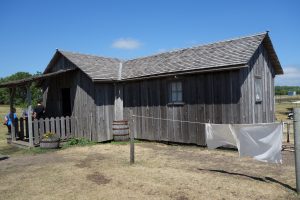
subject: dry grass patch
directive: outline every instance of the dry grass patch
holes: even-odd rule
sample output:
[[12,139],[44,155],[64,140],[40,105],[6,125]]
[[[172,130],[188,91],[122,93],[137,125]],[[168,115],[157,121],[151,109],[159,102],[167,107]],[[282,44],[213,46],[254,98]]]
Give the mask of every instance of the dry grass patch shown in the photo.
[[[266,164],[247,158],[239,159],[237,151],[211,150],[194,146],[175,146],[153,143],[136,143],[136,161],[135,165],[129,165],[129,146],[125,144],[102,144],[84,147],[75,147],[43,154],[37,154],[33,151],[20,149],[7,145],[5,139],[6,127],[0,126],[0,154],[10,155],[10,159],[0,160],[0,199],[136,199],[177,199],[181,200],[194,199],[299,199],[294,191],[295,185],[294,162],[294,152],[283,152],[283,165]],[[292,104],[276,104],[276,118],[286,120],[286,113]],[[8,110],[8,106],[0,106],[0,116],[2,119]]]
[[213,150],[192,146],[175,146],[153,143],[138,143],[136,147],[136,161],[135,165],[129,165],[129,145],[103,144],[92,146],[71,148],[55,152],[32,156],[14,157],[7,160],[0,161],[0,199],[298,199],[294,192],[295,184],[294,176],[293,155],[289,152],[284,152],[284,165],[275,165],[258,162],[248,158],[239,159],[236,151]]

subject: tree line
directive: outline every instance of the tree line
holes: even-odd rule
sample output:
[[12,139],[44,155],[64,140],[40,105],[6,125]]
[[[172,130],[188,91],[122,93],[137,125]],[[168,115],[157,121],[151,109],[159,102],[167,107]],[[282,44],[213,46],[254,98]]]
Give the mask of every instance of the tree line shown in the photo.
[[288,91],[296,91],[296,92],[299,96],[300,92],[300,87],[298,86],[275,86],[275,95],[287,95],[288,93]]
[[[15,92],[14,101],[14,105],[17,105],[22,107],[26,107],[27,105],[26,101],[27,93],[25,85],[24,87],[17,87]],[[0,78],[0,84],[8,82],[13,81],[19,80],[32,77],[33,76],[39,75],[42,73],[38,72],[35,74],[31,74],[27,72],[18,72],[14,74],[3,78]],[[32,105],[36,105],[38,101],[42,98],[42,93],[41,88],[37,86],[38,85],[34,82],[33,82],[30,89],[31,90],[32,100]],[[7,88],[0,88],[0,104],[9,104],[9,89]]]

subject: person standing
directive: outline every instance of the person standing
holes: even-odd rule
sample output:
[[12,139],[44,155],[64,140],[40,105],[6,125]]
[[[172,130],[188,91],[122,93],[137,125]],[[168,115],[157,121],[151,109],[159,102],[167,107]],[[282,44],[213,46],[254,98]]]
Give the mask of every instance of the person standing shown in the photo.
[[17,118],[16,109],[14,108],[12,108],[10,112],[5,116],[5,120],[4,125],[6,125],[8,129],[8,133],[11,133],[11,128],[12,122],[16,120]]
[[36,119],[44,118],[45,116],[45,109],[42,103],[42,101],[39,101],[36,107],[34,108],[33,113],[33,118]]

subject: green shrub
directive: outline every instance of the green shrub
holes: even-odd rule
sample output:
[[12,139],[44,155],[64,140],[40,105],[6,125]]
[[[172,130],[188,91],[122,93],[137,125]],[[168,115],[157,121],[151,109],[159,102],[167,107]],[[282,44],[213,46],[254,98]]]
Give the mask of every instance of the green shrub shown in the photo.
[[88,139],[84,138],[72,138],[68,140],[63,146],[65,148],[71,146],[84,146],[96,144],[96,142],[90,141]]

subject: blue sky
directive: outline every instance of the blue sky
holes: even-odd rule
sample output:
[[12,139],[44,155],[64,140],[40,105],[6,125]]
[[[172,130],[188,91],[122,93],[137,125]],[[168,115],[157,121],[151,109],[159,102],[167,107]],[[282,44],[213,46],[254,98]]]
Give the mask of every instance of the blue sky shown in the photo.
[[44,70],[54,53],[56,48],[71,51],[126,59],[149,55],[164,51],[203,44],[262,32],[269,30],[272,41],[286,74],[276,79],[276,85],[300,85],[300,1],[296,0],[283,1],[259,0],[244,1],[238,0],[211,0],[207,1],[185,0],[178,1],[174,0],[166,1],[160,0],[126,0],[94,1],[84,0],[80,1],[62,0],[28,0],[24,1],[6,0],[0,0],[0,77],[4,77],[19,71],[27,71],[31,73]]

